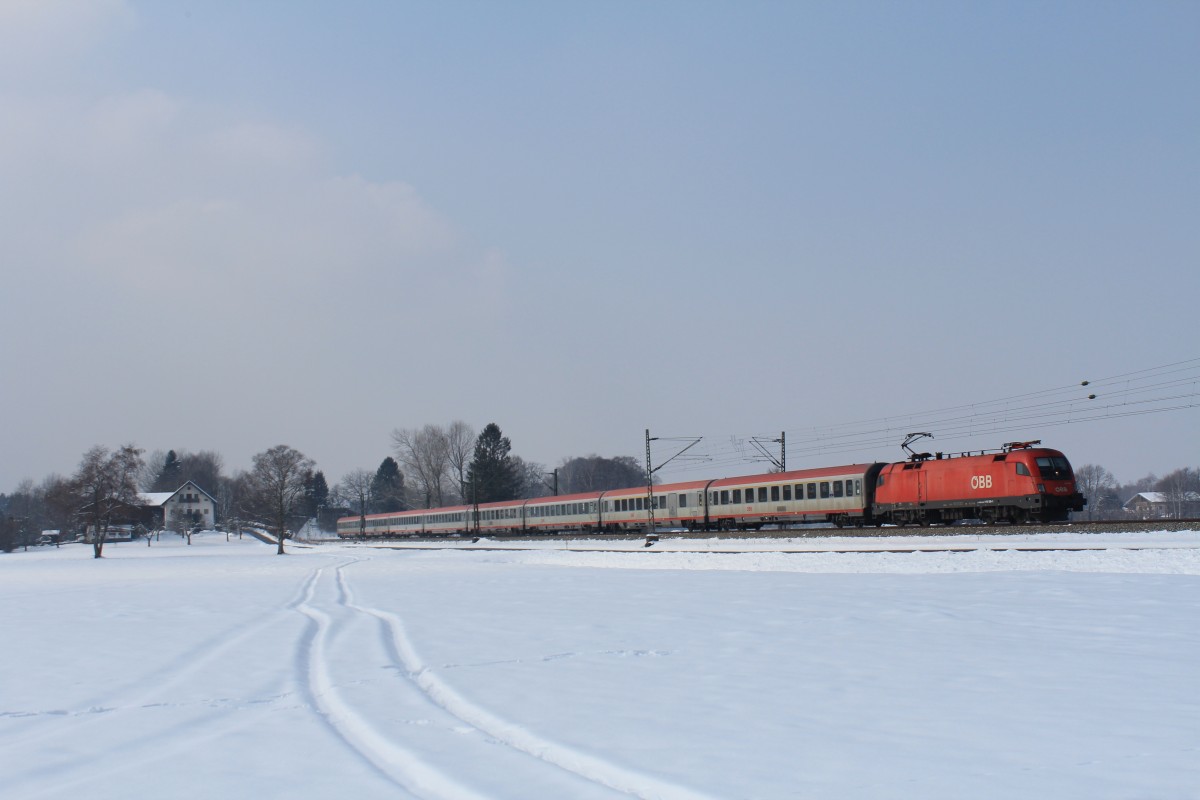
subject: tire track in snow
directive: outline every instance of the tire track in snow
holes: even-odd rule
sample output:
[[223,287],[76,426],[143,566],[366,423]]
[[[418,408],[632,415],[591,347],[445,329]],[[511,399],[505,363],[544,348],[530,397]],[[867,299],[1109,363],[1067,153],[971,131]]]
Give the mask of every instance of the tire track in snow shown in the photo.
[[[314,605],[318,581],[313,581],[296,609],[311,620],[310,630],[301,641],[298,668],[307,687],[313,707],[334,732],[361,758],[391,782],[416,797],[450,800],[485,800],[484,796],[462,785],[380,732],[362,715],[345,702],[331,679],[327,647],[334,625],[332,617]],[[353,561],[337,566],[339,578],[343,567]],[[339,604],[342,600],[339,579]]]
[[[71,731],[75,733],[102,722],[108,713],[157,705],[153,701],[172,689],[186,682],[234,648],[275,623],[280,615],[291,613],[311,591],[313,586],[325,568],[319,567],[310,571],[286,603],[257,619],[234,626],[216,634],[101,697],[96,697],[73,710],[59,709],[24,712],[5,711],[2,716],[17,717],[32,716],[46,718],[41,731],[21,730],[19,739],[12,743],[17,746],[33,745],[61,734],[63,719],[85,716],[89,719],[73,721]],[[6,735],[0,742],[9,741]]]
[[518,724],[504,719],[467,700],[437,676],[419,656],[400,618],[391,612],[357,604],[344,573],[345,568],[358,559],[337,566],[336,573],[339,589],[339,602],[351,609],[378,618],[388,635],[388,643],[395,660],[404,666],[408,679],[435,704],[453,716],[502,744],[605,787],[646,800],[713,800],[708,795],[612,763],[539,736]]
[[[97,779],[145,769],[151,764],[191,751],[196,744],[211,741],[256,723],[259,715],[230,715],[230,708],[265,706],[278,699],[252,700],[249,706],[220,704],[207,713],[184,719],[168,718],[166,725],[149,727],[142,724],[133,735],[87,737],[87,728],[110,724],[114,714],[166,706],[181,707],[179,703],[149,703],[150,699],[185,681],[234,647],[275,622],[281,613],[290,613],[312,593],[314,585],[327,567],[310,570],[286,603],[254,622],[237,626],[213,637],[165,665],[154,669],[138,680],[114,691],[116,696],[137,692],[133,698],[109,707],[95,707],[69,712],[39,712],[53,720],[73,719],[67,733],[73,741],[100,743],[99,747],[85,753],[64,753],[46,761],[35,758],[5,775],[2,796],[33,798],[75,793]],[[9,758],[19,758],[19,749],[65,733],[59,723],[39,732],[19,731],[21,737],[4,748]],[[172,677],[145,689],[149,677],[168,673]],[[187,705],[204,707],[208,701],[196,701]]]

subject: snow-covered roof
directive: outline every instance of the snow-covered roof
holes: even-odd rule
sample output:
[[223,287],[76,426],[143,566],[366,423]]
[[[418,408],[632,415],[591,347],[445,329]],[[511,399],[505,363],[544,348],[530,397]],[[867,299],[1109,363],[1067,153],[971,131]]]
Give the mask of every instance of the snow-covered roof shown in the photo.
[[139,499],[142,505],[156,507],[164,505],[168,500],[176,494],[176,492],[158,492],[156,493],[139,493]]
[[[1166,493],[1160,492],[1142,492],[1133,496],[1125,505],[1128,506],[1141,499],[1150,504],[1166,504],[1170,499]],[[1186,502],[1195,502],[1200,501],[1200,493],[1189,491],[1183,493],[1182,499]]]
[[140,503],[145,506],[156,507],[161,507],[169,500],[185,489],[190,488],[201,493],[215,504],[215,500],[210,494],[190,480],[183,484],[180,488],[172,492],[141,493],[138,495]]

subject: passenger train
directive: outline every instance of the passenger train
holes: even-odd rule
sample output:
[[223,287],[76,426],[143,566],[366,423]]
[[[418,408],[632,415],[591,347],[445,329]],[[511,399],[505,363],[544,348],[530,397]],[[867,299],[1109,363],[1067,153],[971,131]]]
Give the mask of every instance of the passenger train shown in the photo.
[[341,538],[392,538],[409,536],[639,532],[654,528],[723,531],[817,523],[857,526],[950,524],[963,519],[1013,523],[1062,521],[1087,503],[1077,489],[1071,465],[1061,451],[1040,447],[1040,441],[1007,443],[999,450],[951,454],[915,454],[905,462],[856,464],[500,502],[342,517],[336,529]]

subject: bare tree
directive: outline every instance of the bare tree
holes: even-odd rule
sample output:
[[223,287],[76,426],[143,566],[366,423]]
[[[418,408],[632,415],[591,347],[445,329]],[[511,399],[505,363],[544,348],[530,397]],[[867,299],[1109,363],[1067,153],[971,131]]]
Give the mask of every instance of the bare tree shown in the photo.
[[190,480],[206,491],[211,493],[216,491],[221,481],[223,462],[222,456],[214,451],[199,451],[195,453],[184,452],[179,456],[181,479],[180,485]]
[[253,468],[249,475],[249,482],[257,505],[266,516],[273,528],[278,540],[277,554],[284,554],[284,543],[288,528],[288,520],[304,497],[306,485],[305,480],[316,464],[300,452],[286,445],[279,445],[253,456]]
[[519,498],[530,499],[549,496],[553,494],[553,487],[547,480],[547,471],[544,465],[538,462],[527,462],[519,456],[512,456],[511,458],[515,472],[520,480]]
[[1075,469],[1077,489],[1087,500],[1087,516],[1089,520],[1101,516],[1106,509],[1116,501],[1117,483],[1111,472],[1099,465],[1087,464]]
[[358,510],[360,521],[359,520],[360,535],[365,535],[365,519],[371,504],[373,494],[372,490],[375,477],[370,471],[359,469],[346,474],[339,485],[337,490],[338,496],[348,501]]
[[446,483],[450,467],[450,448],[446,431],[439,426],[427,425],[419,429],[395,429],[392,434],[393,444],[397,459],[422,493],[425,507],[438,507],[446,505]]
[[142,468],[139,473],[138,482],[143,492],[153,492],[166,462],[167,452],[160,450],[155,450],[145,457]]
[[84,512],[90,524],[89,536],[94,548],[94,558],[101,559],[103,548],[113,516],[123,507],[136,505],[138,500],[137,478],[142,467],[141,450],[130,443],[113,452],[102,446],[95,446],[85,453],[73,479],[76,494],[84,507]]
[[60,536],[66,533],[77,510],[76,499],[71,481],[59,475],[50,475],[43,481],[38,490],[42,501],[46,527],[60,531]]
[[1200,498],[1200,469],[1192,469],[1184,467],[1167,474],[1159,481],[1158,491],[1162,493],[1167,504],[1170,516],[1179,519],[1187,516]]
[[467,469],[473,457],[477,437],[470,425],[462,420],[453,421],[445,432],[449,465],[454,477],[459,498],[466,500]]
[[560,492],[565,493],[600,491],[646,485],[646,474],[643,465],[631,456],[622,456],[606,458],[593,454],[588,456],[565,459],[559,468]]

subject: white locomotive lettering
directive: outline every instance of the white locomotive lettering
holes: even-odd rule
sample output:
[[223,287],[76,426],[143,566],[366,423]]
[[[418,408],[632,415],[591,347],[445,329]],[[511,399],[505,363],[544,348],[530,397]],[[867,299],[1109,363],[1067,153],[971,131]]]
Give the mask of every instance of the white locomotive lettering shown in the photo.
[[983,489],[988,489],[992,488],[993,482],[991,475],[979,475],[971,477],[971,488],[976,490]]

